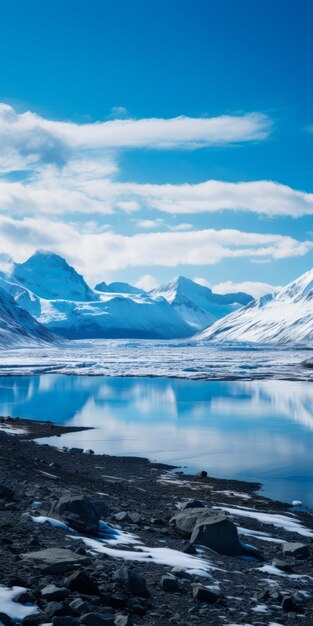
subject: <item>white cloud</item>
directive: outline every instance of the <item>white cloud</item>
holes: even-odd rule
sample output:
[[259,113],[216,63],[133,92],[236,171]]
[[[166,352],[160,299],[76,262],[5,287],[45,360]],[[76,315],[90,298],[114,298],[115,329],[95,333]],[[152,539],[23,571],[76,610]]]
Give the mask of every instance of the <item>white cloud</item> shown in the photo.
[[[118,211],[132,212],[152,209],[175,215],[198,213],[210,213],[223,210],[236,211],[245,211],[268,216],[284,215],[294,217],[313,214],[313,194],[293,189],[289,186],[266,180],[236,183],[212,180],[196,184],[142,184],[131,182],[118,182],[116,178],[118,171],[116,156],[118,150],[128,148],[152,148],[159,149],[176,148],[193,149],[205,146],[223,145],[265,138],[270,131],[270,120],[260,113],[210,118],[191,118],[182,116],[171,119],[118,119],[101,122],[79,124],[49,120],[30,112],[18,113],[10,105],[0,104],[0,173],[5,174],[17,170],[30,170],[25,180],[13,181],[4,179],[0,180],[0,211],[24,215],[44,213],[65,215],[70,213],[95,214],[108,214]],[[183,223],[174,230],[187,230],[189,225]]]
[[226,258],[243,258],[280,259],[305,255],[313,247],[313,243],[308,241],[301,242],[291,237],[271,234],[248,233],[233,229],[209,229],[185,232],[152,232],[126,236],[107,232],[84,232],[77,226],[44,218],[26,218],[19,220],[0,215],[0,249],[18,261],[22,261],[39,248],[52,249],[66,257],[82,273],[92,280],[103,277],[103,271],[111,272],[130,267],[141,267],[156,266],[175,267],[181,265],[210,265],[215,264]]
[[[100,177],[99,170],[113,171],[115,165],[109,161],[94,171],[91,162],[81,176],[77,171],[79,165],[71,162],[60,171],[52,165],[45,167],[37,174],[29,178],[24,182],[18,181],[12,182],[0,180],[0,211],[25,214],[32,213],[69,214],[73,213],[90,214],[109,214],[117,211],[134,212],[140,209],[147,211],[149,208],[170,214],[212,213],[224,210],[248,212],[271,217],[278,216],[288,216],[295,218],[305,215],[313,215],[313,194],[295,190],[285,185],[269,181],[259,181],[232,183],[212,180],[197,184],[171,185],[142,184],[113,181],[109,176]],[[174,229],[187,229],[189,224]]]
[[211,288],[211,284],[204,278],[200,277],[194,277],[193,280],[195,282],[202,286],[209,288]]
[[159,282],[153,275],[149,274],[145,274],[137,281],[135,286],[146,291],[149,291],[155,288],[159,285]]
[[188,231],[193,229],[193,225],[189,223],[181,223],[177,225],[172,227],[172,230],[177,231]]
[[262,282],[254,281],[248,281],[238,282],[226,281],[213,286],[212,289],[215,293],[227,294],[225,293],[243,292],[247,293],[251,295],[255,298],[258,298],[269,293],[273,293],[283,287]]
[[155,230],[161,227],[166,227],[165,221],[161,218],[160,218],[152,220],[150,219],[142,219],[136,220],[136,224],[138,228],[145,230]]
[[259,113],[248,113],[241,115],[227,115],[211,118],[194,118],[183,116],[167,119],[162,118],[118,119],[101,122],[79,124],[65,121],[56,121],[43,118],[30,111],[19,113],[7,104],[0,104],[0,133],[2,150],[16,148],[27,158],[31,156],[50,162],[63,163],[68,151],[98,149],[142,148],[169,149],[175,148],[192,149],[207,146],[216,146],[264,139],[270,134],[271,122],[266,115]]

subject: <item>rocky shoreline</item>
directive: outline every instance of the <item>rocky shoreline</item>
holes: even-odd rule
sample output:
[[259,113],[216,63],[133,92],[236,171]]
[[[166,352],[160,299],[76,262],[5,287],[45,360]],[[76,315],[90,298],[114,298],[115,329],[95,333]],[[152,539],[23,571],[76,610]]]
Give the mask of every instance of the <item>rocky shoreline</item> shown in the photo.
[[[273,501],[256,494],[261,485],[245,482],[215,479],[205,475],[188,476],[168,466],[152,463],[142,458],[99,455],[77,449],[59,449],[37,443],[33,439],[71,431],[46,422],[1,418],[0,423],[0,625],[7,626],[21,620],[29,626],[52,623],[56,626],[131,626],[200,625],[265,625],[301,623],[306,626],[313,626],[313,516],[300,512],[293,512],[287,504]],[[213,542],[216,549],[229,553],[212,552]]]

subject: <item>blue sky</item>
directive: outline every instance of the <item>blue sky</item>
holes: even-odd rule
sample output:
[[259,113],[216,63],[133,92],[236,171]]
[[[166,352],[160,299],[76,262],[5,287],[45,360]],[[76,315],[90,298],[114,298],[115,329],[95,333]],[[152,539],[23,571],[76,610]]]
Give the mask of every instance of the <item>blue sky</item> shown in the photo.
[[[13,0],[0,4],[0,143],[0,242],[2,251],[21,261],[38,248],[51,248],[65,256],[91,281],[124,279],[150,287],[179,274],[200,278],[222,290],[246,282],[284,284],[313,266],[313,198],[312,194],[313,98],[312,64],[313,50],[311,31],[313,7],[307,0],[236,0],[176,0],[166,1],[116,0],[36,1]],[[255,293],[262,292],[262,285],[256,285]]]

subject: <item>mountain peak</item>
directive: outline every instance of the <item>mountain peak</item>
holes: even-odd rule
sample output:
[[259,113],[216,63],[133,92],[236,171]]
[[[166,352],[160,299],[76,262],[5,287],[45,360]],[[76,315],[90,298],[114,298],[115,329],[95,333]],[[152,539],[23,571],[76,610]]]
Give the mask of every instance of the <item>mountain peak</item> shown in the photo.
[[42,250],[38,250],[28,259],[23,263],[14,265],[13,275],[17,281],[40,297],[51,300],[62,299],[66,299],[76,301],[90,301],[98,298],[86,283],[83,277],[71,266],[67,262],[63,257],[53,252]]

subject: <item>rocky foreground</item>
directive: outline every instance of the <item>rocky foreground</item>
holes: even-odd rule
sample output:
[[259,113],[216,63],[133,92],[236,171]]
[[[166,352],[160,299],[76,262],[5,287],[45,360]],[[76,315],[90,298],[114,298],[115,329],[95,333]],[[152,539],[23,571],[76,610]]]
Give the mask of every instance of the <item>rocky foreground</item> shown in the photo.
[[55,626],[164,626],[168,624],[189,625],[261,625],[294,624],[313,625],[313,518],[303,512],[291,513],[286,505],[256,495],[259,485],[208,478],[204,472],[194,477],[168,471],[170,467],[151,463],[147,459],[100,456],[77,449],[60,451],[47,445],[40,445],[31,440],[34,436],[60,435],[64,431],[47,423],[34,424],[21,420],[0,419],[0,626],[9,626],[19,621],[29,626],[51,623]]

